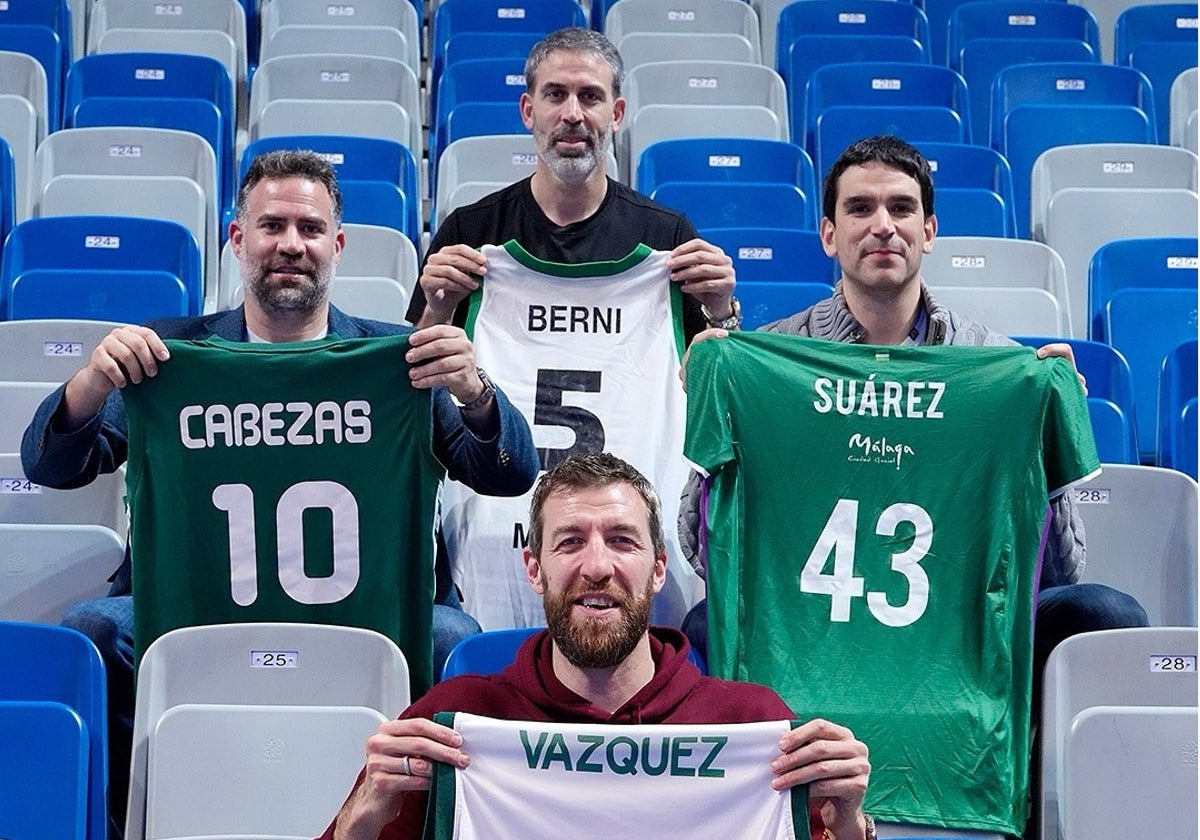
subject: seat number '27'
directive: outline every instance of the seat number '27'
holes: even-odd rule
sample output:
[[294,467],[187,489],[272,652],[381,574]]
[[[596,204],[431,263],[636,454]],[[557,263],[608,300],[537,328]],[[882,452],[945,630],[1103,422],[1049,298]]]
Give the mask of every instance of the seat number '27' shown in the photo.
[[[830,596],[830,622],[849,622],[852,600],[864,594],[864,578],[853,576],[858,528],[859,501],[851,499],[839,499],[806,561],[800,575],[800,589],[803,593]],[[932,546],[933,526],[929,513],[915,503],[896,503],[883,510],[875,527],[875,534],[894,538],[901,523],[911,523],[915,529],[912,541],[906,550],[891,556],[891,569],[905,577],[908,585],[908,599],[898,607],[890,604],[884,592],[874,591],[866,593],[867,606],[876,620],[889,627],[903,627],[916,622],[926,611],[929,598],[929,578],[920,563]],[[832,573],[824,572],[831,552],[834,556]]]

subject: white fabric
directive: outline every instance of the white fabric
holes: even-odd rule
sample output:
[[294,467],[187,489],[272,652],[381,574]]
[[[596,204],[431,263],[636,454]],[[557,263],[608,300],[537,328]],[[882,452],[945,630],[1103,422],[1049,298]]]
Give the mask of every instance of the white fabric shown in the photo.
[[[686,406],[678,372],[680,364],[679,333],[666,263],[669,253],[650,251],[637,263],[594,263],[581,267],[541,263],[524,254],[525,262],[538,265],[535,271],[512,255],[523,252],[514,245],[512,253],[501,246],[483,247],[488,262],[472,330],[476,360],[530,422],[538,450],[608,451],[626,460],[648,477],[661,495],[668,550],[668,581],[652,608],[653,623],[678,626],[694,601],[695,574],[682,558],[674,526],[686,473],[682,450]],[[464,609],[487,630],[545,625],[542,601],[526,584],[518,530],[527,531],[530,494],[515,498],[481,497],[459,483],[447,482],[442,499],[442,524],[454,580],[463,594]],[[594,415],[603,429],[603,436],[575,434],[571,426],[593,424],[584,414]],[[577,390],[585,380],[599,391]]]

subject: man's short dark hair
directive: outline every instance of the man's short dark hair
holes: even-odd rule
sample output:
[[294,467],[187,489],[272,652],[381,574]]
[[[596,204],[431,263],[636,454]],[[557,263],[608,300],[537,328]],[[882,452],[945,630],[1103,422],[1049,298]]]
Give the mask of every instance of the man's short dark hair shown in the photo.
[[920,189],[924,215],[926,219],[934,213],[934,191],[931,171],[928,162],[916,148],[897,137],[889,135],[880,135],[859,140],[847,147],[832,165],[823,182],[823,213],[826,218],[834,220],[838,198],[837,191],[838,178],[850,167],[876,162],[900,171],[916,180]]
[[609,64],[613,75],[612,92],[613,98],[620,97],[625,72],[622,58],[613,44],[602,34],[593,30],[569,26],[551,33],[534,45],[529,54],[525,66],[525,78],[528,93],[532,94],[535,90],[537,69],[550,53],[556,51],[564,51],[595,54]]
[[334,223],[340,227],[343,213],[343,200],[332,165],[322,156],[310,150],[297,149],[272,151],[258,156],[253,160],[240,186],[235,206],[236,218],[243,223],[248,206],[249,194],[260,181],[296,177],[320,183],[325,186],[332,200],[332,210]]
[[646,504],[652,547],[656,557],[666,552],[662,524],[661,508],[658,495],[649,480],[628,463],[608,453],[570,456],[540,478],[534,491],[531,502],[528,548],[535,557],[541,556],[544,521],[543,513],[546,500],[557,491],[606,487],[613,484],[622,483],[631,485]]

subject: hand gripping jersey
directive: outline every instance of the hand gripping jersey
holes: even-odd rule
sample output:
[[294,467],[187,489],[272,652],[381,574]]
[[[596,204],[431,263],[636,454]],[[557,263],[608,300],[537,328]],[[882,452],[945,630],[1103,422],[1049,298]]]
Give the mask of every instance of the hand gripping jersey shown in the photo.
[[[489,268],[479,290],[472,294],[466,328],[473,341],[476,359],[529,421],[544,471],[573,454],[610,452],[634,465],[651,480],[662,498],[664,523],[674,523],[687,468],[682,456],[685,402],[678,374],[682,350],[680,295],[665,266],[668,254],[640,247],[621,261],[567,265],[538,261],[513,241],[502,247],[484,246]],[[459,483],[447,482],[442,499],[442,526],[455,581],[463,595],[464,608],[486,629],[545,625],[542,601],[527,585],[522,558],[532,491],[517,499],[480,496]],[[677,627],[694,599],[695,573],[682,561],[673,527],[668,527],[668,582],[654,602],[653,622]]]
[[424,840],[495,840],[509,837],[524,840],[560,840],[571,837],[654,838],[658,840],[683,840],[698,837],[764,840],[809,840],[807,786],[800,785],[783,792],[772,789],[770,763],[779,753],[779,739],[795,725],[793,721],[697,725],[638,725],[566,724],[498,720],[466,713],[439,713],[434,719],[460,733],[472,763],[465,769],[435,763]]
[[878,819],[1020,834],[1024,823],[1029,749],[1033,588],[1048,497],[1096,473],[1099,467],[1084,397],[1069,362],[1037,359],[1031,349],[1002,347],[876,347],[759,333],[737,333],[693,347],[687,371],[689,407],[686,455],[702,469],[715,474],[709,498],[708,547],[709,666],[713,675],[767,684],[801,715],[826,717],[851,728],[871,749],[872,777],[865,809]]
[[128,476],[137,656],[160,634],[181,626],[248,621],[286,621],[337,624],[374,629],[398,642],[408,662],[414,691],[425,690],[432,680],[433,526],[437,483],[444,473],[432,455],[430,395],[407,385],[406,335],[286,344],[231,343],[220,340],[166,342],[172,356],[156,376],[122,390],[130,428]]

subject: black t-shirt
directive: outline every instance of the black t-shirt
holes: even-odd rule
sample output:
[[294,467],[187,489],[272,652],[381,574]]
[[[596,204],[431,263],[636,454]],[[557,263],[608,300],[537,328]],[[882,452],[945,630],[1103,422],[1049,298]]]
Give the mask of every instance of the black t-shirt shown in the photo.
[[[434,234],[428,253],[435,253],[447,245],[464,244],[477,249],[486,244],[499,245],[514,239],[532,255],[544,261],[573,264],[582,262],[615,261],[627,256],[641,243],[666,252],[698,236],[696,229],[683,213],[664,207],[610,178],[606,197],[597,211],[587,219],[564,226],[557,225],[545,215],[533,197],[529,178],[525,178],[472,204],[453,210]],[[684,295],[684,328],[688,339],[706,327],[698,302],[692,295]],[[426,300],[419,283],[414,289],[408,312],[409,321],[415,323],[424,311]],[[454,322],[460,325],[465,321],[465,303],[456,312]]]

